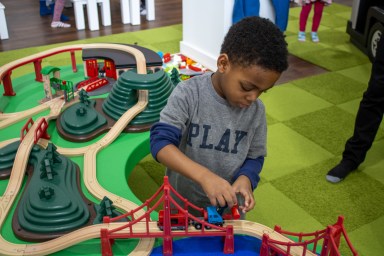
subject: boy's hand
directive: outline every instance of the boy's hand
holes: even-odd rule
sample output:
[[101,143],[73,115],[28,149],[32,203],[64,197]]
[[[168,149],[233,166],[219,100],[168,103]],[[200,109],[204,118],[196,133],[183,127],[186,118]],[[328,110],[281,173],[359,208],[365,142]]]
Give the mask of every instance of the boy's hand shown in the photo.
[[169,144],[161,149],[157,154],[157,159],[169,168],[176,171],[181,174],[200,184],[209,199],[211,204],[215,206],[218,204],[222,207],[226,206],[231,207],[237,204],[237,199],[235,191],[231,184],[211,171],[209,169],[190,159],[175,146],[173,144]]
[[232,186],[235,192],[241,194],[244,198],[244,205],[239,205],[240,210],[244,213],[249,211],[253,209],[255,205],[255,202],[251,184],[250,180],[246,176],[240,175],[236,181],[234,182]]
[[237,200],[235,191],[229,182],[213,173],[212,172],[208,172],[205,177],[200,183],[203,189],[210,201],[212,205],[217,206],[218,203],[221,207],[227,206],[232,207],[237,204]]

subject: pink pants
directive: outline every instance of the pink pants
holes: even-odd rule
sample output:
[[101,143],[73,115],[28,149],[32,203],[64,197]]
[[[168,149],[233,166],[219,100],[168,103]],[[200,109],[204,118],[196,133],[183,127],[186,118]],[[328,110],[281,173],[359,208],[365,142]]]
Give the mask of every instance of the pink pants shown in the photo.
[[61,15],[64,8],[65,0],[56,0],[55,3],[54,11],[53,16],[52,22],[56,22],[60,21]]
[[319,27],[322,16],[324,5],[324,3],[320,1],[315,1],[317,2],[312,2],[308,4],[302,6],[302,9],[300,15],[299,27],[300,31],[305,32],[307,22],[309,14],[312,8],[312,5],[314,5],[314,14],[312,24],[312,32],[317,32]]

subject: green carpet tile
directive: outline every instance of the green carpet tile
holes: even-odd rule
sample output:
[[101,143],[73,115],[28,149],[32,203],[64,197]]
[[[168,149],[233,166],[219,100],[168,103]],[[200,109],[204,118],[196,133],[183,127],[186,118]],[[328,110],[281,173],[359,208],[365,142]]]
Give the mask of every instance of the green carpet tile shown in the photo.
[[360,82],[348,77],[348,74],[342,74],[335,72],[330,72],[323,74],[319,75],[310,77],[310,78],[293,81],[292,83],[298,87],[307,91],[333,104],[338,104],[346,102],[360,97],[367,87],[367,83]]
[[286,84],[277,86],[261,96],[261,98],[267,107],[267,112],[271,117],[280,121],[288,120],[295,117],[299,116],[331,106],[332,104],[323,99],[300,88],[291,84]]
[[[343,182],[339,184],[330,184],[325,179],[325,174],[340,160],[346,139],[352,134],[356,112],[370,75],[371,65],[367,57],[351,44],[346,29],[347,22],[351,14],[351,8],[341,5],[333,4],[324,8],[324,14],[319,31],[320,43],[312,43],[308,35],[307,42],[298,42],[297,37],[300,8],[291,8],[286,36],[290,53],[327,70],[324,74],[295,80],[275,87],[261,97],[266,106],[268,127],[268,152],[258,188],[254,192],[257,203],[255,209],[247,214],[247,219],[272,227],[279,225],[285,230],[309,232],[321,229],[335,222],[340,214],[345,217],[345,226],[352,242],[362,256],[382,255],[384,250],[383,236],[384,220],[384,125],[382,124],[365,162]],[[65,44],[100,42],[133,43],[158,51],[175,53],[179,51],[179,43],[182,38],[182,25],[161,28],[95,38]],[[161,183],[165,168],[148,156],[139,163],[127,179],[132,190],[141,201],[148,199]],[[0,65],[32,53],[54,47],[50,45],[0,53]],[[34,71],[32,67],[24,67],[13,72],[13,77]],[[68,58],[58,56],[48,60],[54,65],[62,65]],[[341,246],[341,255],[350,255],[344,242]],[[312,12],[307,27],[308,32],[311,25]]]

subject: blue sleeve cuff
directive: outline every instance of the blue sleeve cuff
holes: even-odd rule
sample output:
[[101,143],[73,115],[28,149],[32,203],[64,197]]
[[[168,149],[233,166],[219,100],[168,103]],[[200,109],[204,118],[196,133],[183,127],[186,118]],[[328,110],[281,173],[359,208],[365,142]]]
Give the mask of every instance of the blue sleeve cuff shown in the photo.
[[260,180],[260,176],[259,175],[262,169],[264,161],[264,156],[260,156],[259,158],[253,159],[247,158],[239,170],[235,175],[233,178],[234,182],[239,176],[243,175],[247,177],[248,177],[251,182],[252,188],[252,190],[256,189],[257,186]]
[[158,122],[153,125],[150,130],[150,150],[153,157],[157,160],[157,155],[160,150],[164,147],[170,144],[174,144],[178,148],[181,140],[181,130],[174,126],[164,123]]

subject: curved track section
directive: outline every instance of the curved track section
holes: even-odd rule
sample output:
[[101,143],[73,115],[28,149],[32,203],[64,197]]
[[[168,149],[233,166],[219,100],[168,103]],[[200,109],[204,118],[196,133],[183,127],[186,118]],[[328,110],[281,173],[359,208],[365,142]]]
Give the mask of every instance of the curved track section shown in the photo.
[[[226,225],[232,225],[234,229],[234,234],[241,234],[255,237],[261,240],[263,235],[264,234],[268,234],[270,237],[272,239],[284,242],[292,242],[292,240],[268,227],[261,224],[249,221],[234,220],[232,221],[226,221]],[[300,256],[304,255],[309,256],[316,256],[318,255],[308,250],[305,251],[305,254],[303,254],[303,250],[304,250],[302,246],[298,247],[291,247],[290,255],[295,255]]]
[[0,129],[2,129],[15,123],[19,122],[25,118],[29,118],[41,112],[56,106],[59,104],[63,105],[64,104],[63,100],[59,98],[54,99],[46,102],[33,108],[23,111],[11,113],[0,114]]
[[[41,52],[16,60],[10,62],[0,67],[0,82],[2,82],[6,74],[10,71],[25,64],[33,62],[35,60],[40,59],[60,53],[84,49],[110,49],[117,50],[130,53],[130,54],[134,55],[137,53],[136,57],[136,61],[139,74],[142,67],[146,68],[146,64],[145,59],[143,54],[138,50],[134,48],[124,45],[117,44],[97,43],[94,44],[77,44],[58,47],[54,48]],[[144,60],[140,65],[138,61]],[[141,72],[141,74],[145,74],[145,72]]]

